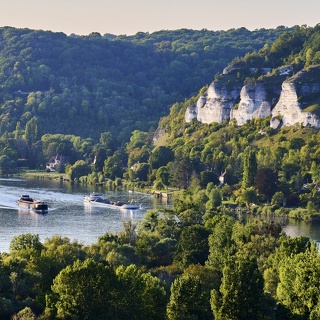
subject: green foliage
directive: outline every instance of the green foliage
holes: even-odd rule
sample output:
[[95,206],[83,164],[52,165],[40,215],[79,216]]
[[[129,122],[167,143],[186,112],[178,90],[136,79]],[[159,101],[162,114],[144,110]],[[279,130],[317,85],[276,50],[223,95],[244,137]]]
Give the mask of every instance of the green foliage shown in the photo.
[[57,317],[64,319],[77,317],[83,319],[114,319],[113,317],[116,312],[116,306],[113,302],[116,298],[116,291],[111,287],[116,288],[115,284],[117,281],[115,274],[112,268],[105,267],[103,264],[94,262],[93,260],[87,260],[83,262],[77,261],[60,272],[58,276],[54,279],[52,289],[59,299],[56,304],[57,312]]
[[141,148],[145,143],[146,138],[148,137],[148,133],[147,132],[143,132],[139,130],[134,130],[130,138],[130,142],[127,145],[127,150],[132,150],[136,148]]
[[16,166],[16,162],[15,161],[10,159],[7,155],[4,155],[0,156],[0,175],[4,176],[10,174],[14,173],[15,171]]
[[170,320],[195,319],[212,319],[207,312],[208,307],[204,298],[204,294],[202,288],[202,284],[199,278],[200,277],[188,275],[185,275],[175,280],[171,287],[171,291],[170,300],[167,306],[167,318]]
[[257,171],[257,162],[255,150],[247,149],[244,156],[243,165],[243,174],[242,187],[244,188],[248,188],[254,186],[256,173]]
[[278,176],[276,172],[269,168],[261,168],[257,170],[257,173],[255,179],[255,185],[259,193],[260,194],[264,195],[266,198],[268,202],[277,190],[277,182]]
[[[127,267],[122,266],[116,269],[116,274],[121,284],[122,292],[122,297],[117,302],[119,308],[118,319],[160,319],[158,320],[164,319],[165,315],[166,294],[164,289],[160,282],[160,280],[154,277],[149,273],[144,273],[135,266],[131,265]],[[128,294],[128,292],[134,292],[134,294]]]
[[35,320],[37,319],[36,316],[29,307],[25,307],[24,309],[20,311],[12,317],[12,320]]
[[73,181],[83,176],[87,176],[91,171],[91,169],[89,165],[83,160],[79,160],[73,165],[68,165],[66,168],[66,173],[67,173],[70,180]]
[[236,197],[237,195],[236,201],[240,204],[245,204],[248,209],[252,203],[253,205],[257,200],[258,199],[258,195],[256,189],[253,187],[248,187],[250,188],[242,189],[244,188],[238,189],[235,193]]
[[318,285],[320,276],[319,263],[319,255],[308,251],[306,251],[285,260],[285,263],[281,264],[279,271],[279,284],[277,288],[277,296],[281,302],[291,310],[294,314],[306,316],[310,315],[312,313],[318,313],[317,306],[319,303],[319,287]]
[[174,156],[172,150],[167,147],[163,146],[159,146],[154,149],[150,155],[149,162],[151,170],[152,169],[157,169],[161,167],[166,166],[169,162],[173,160]]
[[157,180],[161,182],[163,185],[168,186],[170,182],[170,172],[168,167],[166,166],[161,166],[157,171],[156,176]]
[[[313,65],[320,62],[319,26],[312,28],[303,27],[248,31],[244,28],[218,32],[189,30],[163,31],[116,37],[94,33],[86,37],[10,28],[0,28],[2,48],[0,53],[1,105],[0,168],[3,174],[11,173],[17,165],[28,161],[32,167],[42,166],[52,157],[60,154],[70,158],[65,171],[72,180],[94,183],[107,181],[106,186],[113,188],[122,186],[122,177],[136,185],[139,180],[159,188],[174,187],[173,208],[149,211],[138,227],[131,220],[124,223],[123,231],[115,235],[106,234],[94,245],[86,246],[55,235],[41,244],[38,235],[24,235],[13,238],[9,254],[3,254],[0,263],[0,317],[33,316],[33,312],[49,319],[214,319],[316,319],[320,316],[318,254],[314,244],[306,238],[290,238],[283,235],[277,223],[254,219],[241,223],[235,218],[234,201],[254,213],[272,214],[277,213],[307,219],[316,219],[320,207],[319,182],[319,131],[311,128],[286,127],[279,130],[270,130],[270,119],[252,119],[242,126],[226,123],[202,124],[195,120],[185,123],[185,110],[195,104],[216,72],[229,64],[228,74],[215,76],[228,87],[247,82],[266,85],[267,97],[275,97],[283,77],[279,76],[279,67],[291,64],[293,80],[300,95],[304,83],[315,84],[319,69]],[[307,110],[314,110],[319,94],[311,94],[299,100]],[[162,117],[156,137],[163,135],[155,146],[151,142],[160,117]],[[299,202],[302,208],[279,208],[284,202],[291,207]],[[267,74],[248,69],[274,68]],[[256,206],[271,201],[273,206]]]
[[231,258],[224,268],[223,271],[222,283],[219,291],[215,290],[212,291],[211,302],[211,307],[213,311],[215,319],[219,320],[264,319],[273,319],[270,317],[265,309],[266,305],[266,299],[263,290],[263,279],[261,274],[259,271],[255,260],[247,257]]
[[23,235],[16,236],[11,240],[10,247],[10,253],[12,254],[16,254],[24,250],[27,250],[32,249],[36,252],[40,253],[43,246],[41,242],[40,241],[39,235],[35,234],[25,234]]
[[122,165],[121,156],[118,156],[120,155],[116,153],[107,158],[104,163],[103,172],[107,178],[111,179],[120,178],[121,178],[123,174],[123,170]]
[[206,206],[207,210],[213,209],[220,206],[222,203],[222,198],[221,191],[219,187],[214,187],[210,192],[208,196],[209,200],[207,201]]
[[180,261],[181,265],[185,268],[191,264],[198,264],[204,265],[204,264],[208,257],[209,251],[208,238],[209,234],[207,230],[203,226],[195,224],[195,225],[188,226],[183,229],[180,235],[176,259]]
[[226,216],[221,217],[217,216],[212,219],[212,221],[207,221],[207,228],[210,228],[209,243],[209,254],[207,263],[208,267],[218,272],[222,273],[223,268],[229,256],[234,254],[235,250],[235,243],[232,237],[232,230],[235,223],[236,222],[234,218]]

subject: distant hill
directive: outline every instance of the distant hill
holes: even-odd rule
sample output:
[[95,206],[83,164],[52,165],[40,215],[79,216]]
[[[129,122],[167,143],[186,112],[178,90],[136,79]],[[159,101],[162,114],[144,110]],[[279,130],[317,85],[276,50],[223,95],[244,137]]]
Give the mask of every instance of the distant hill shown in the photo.
[[88,36],[68,35],[46,31],[5,27],[0,29],[0,116],[1,134],[12,138],[19,122],[19,130],[23,133],[28,123],[35,117],[42,125],[38,136],[48,133],[74,134],[86,138],[98,139],[101,132],[110,131],[118,144],[128,140],[133,130],[137,129],[147,131],[156,129],[160,117],[167,115],[172,104],[195,95],[201,87],[210,82],[214,75],[218,73],[235,58],[259,50],[267,43],[271,44],[284,32],[293,32],[291,28],[279,27],[275,29],[263,29],[252,31],[242,28],[225,31],[191,30],[160,31],[149,34],[140,32],[133,36],[101,35],[95,32]]

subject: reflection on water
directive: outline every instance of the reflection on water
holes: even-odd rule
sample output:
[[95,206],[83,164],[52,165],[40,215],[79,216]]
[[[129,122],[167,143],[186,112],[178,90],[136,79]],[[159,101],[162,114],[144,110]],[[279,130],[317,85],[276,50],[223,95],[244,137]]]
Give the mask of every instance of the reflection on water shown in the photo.
[[[319,247],[320,251],[320,221],[314,222],[308,222],[290,218],[282,216],[272,215],[266,215],[262,217],[268,222],[271,223],[271,222],[275,223],[280,224],[284,233],[291,237],[305,236],[315,241]],[[251,219],[257,218],[253,215],[239,214],[239,219],[244,221],[248,221]]]
[[[42,242],[56,234],[87,244],[97,243],[98,237],[108,232],[113,233],[120,232],[123,228],[123,222],[131,218],[134,223],[138,223],[144,216],[147,210],[155,208],[163,205],[152,196],[140,193],[129,194],[128,192],[112,192],[101,189],[93,190],[61,181],[43,180],[5,179],[0,179],[0,252],[8,252],[9,246],[11,241],[14,236],[27,233],[38,234]],[[104,193],[108,198],[128,202],[132,199],[136,202],[142,205],[143,209],[137,210],[121,210],[118,208],[112,208],[83,205],[83,196],[93,191]],[[17,205],[17,201],[21,194],[29,194],[32,198],[46,201],[49,206],[49,211],[45,214],[40,214],[27,210],[21,208]]]
[[288,223],[287,225],[283,227],[284,232],[291,237],[306,236],[311,239],[313,239],[316,243],[320,244],[320,223],[319,221],[310,223],[310,222],[301,221],[293,219],[288,219]]

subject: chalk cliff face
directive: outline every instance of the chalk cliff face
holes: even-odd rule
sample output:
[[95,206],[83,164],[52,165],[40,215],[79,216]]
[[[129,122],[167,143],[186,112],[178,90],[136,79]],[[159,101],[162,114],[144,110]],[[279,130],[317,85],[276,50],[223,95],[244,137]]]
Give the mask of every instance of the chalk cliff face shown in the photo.
[[[282,126],[299,124],[320,128],[320,119],[316,114],[306,111],[309,106],[315,105],[315,109],[317,109],[317,100],[320,95],[320,66],[315,66],[306,70],[302,70],[283,82],[283,76],[287,76],[289,71],[292,72],[291,68],[280,68],[279,76],[270,81],[270,78],[255,85],[246,85],[242,86],[237,77],[233,77],[234,84],[230,85],[232,78],[221,79],[212,83],[204,94],[200,97],[195,105],[187,109],[186,114],[186,121],[189,122],[194,118],[203,123],[221,122],[225,120],[235,119],[237,125],[243,125],[249,120],[256,118],[264,118],[272,115],[270,126],[273,128],[278,128]],[[222,77],[228,77],[233,70],[229,70]],[[272,105],[274,107],[271,112]]]
[[[227,90],[226,86],[222,85],[217,82],[213,82],[205,93],[200,97],[195,105],[188,108],[186,112],[186,122],[190,122],[194,118],[203,123],[209,123],[216,122],[220,123],[225,120],[235,119],[238,125],[243,125],[248,120],[259,117],[259,118],[263,118],[271,114],[271,104],[266,99],[266,90],[262,84],[256,86],[248,85],[242,87],[236,86],[231,90]],[[235,109],[234,107],[240,98],[240,104]]]
[[[296,85],[292,82],[284,82],[282,85],[282,89],[278,103],[276,105],[272,111],[272,117],[270,125],[273,128],[277,128],[281,126],[288,126],[296,124],[301,124],[304,126],[310,126],[320,128],[320,121],[316,115],[309,112],[303,112],[298,101],[297,90]],[[310,86],[304,85],[301,89],[303,92],[308,93],[313,90]]]
[[258,86],[250,85],[244,85],[240,93],[240,102],[237,108],[231,109],[230,119],[235,119],[238,125],[242,125],[246,123],[246,121],[250,120],[254,118],[265,118],[271,114],[271,105],[266,99],[266,91],[264,85],[256,85]]
[[219,123],[225,120],[230,120],[230,113],[231,109],[239,98],[240,88],[236,86],[231,89],[233,90],[228,90],[226,86],[217,82],[213,82],[209,87],[205,93],[201,95],[197,102],[194,106],[188,108],[186,112],[186,122],[190,122],[194,118],[203,123],[210,123],[217,122]]

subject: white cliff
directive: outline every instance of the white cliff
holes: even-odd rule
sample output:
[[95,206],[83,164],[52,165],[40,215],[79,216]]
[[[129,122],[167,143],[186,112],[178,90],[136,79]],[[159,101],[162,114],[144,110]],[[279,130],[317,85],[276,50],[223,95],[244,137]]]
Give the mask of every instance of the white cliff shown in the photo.
[[270,103],[266,99],[266,91],[264,85],[256,85],[258,86],[250,85],[244,85],[240,93],[240,102],[237,108],[233,108],[231,111],[230,118],[235,119],[238,125],[242,125],[246,123],[246,121],[250,120],[254,118],[264,118],[271,115],[271,107]]
[[230,112],[236,101],[239,97],[240,88],[235,86],[232,90],[228,90],[226,86],[222,85],[217,82],[213,82],[209,87],[205,93],[201,95],[197,102],[194,106],[188,108],[186,112],[186,122],[190,122],[195,116],[199,122],[205,123],[222,122],[222,121],[230,119]]
[[[185,115],[186,122],[191,122],[195,117],[199,122],[206,123],[211,123],[215,122],[220,123],[225,120],[234,119],[238,125],[243,125],[249,120],[256,118],[264,118],[272,115],[270,126],[273,128],[278,128],[282,126],[300,125],[320,128],[320,119],[316,114],[304,111],[310,106],[314,104],[315,99],[319,97],[320,93],[320,65],[305,70],[301,70],[283,83],[280,91],[280,84],[283,75],[287,75],[293,71],[291,66],[280,68],[279,77],[275,80],[273,85],[270,81],[262,82],[256,85],[246,85],[241,88],[238,80],[231,73],[236,70],[226,68],[221,79],[212,83],[204,94],[201,95],[196,104],[188,108]],[[261,70],[262,75],[271,70]]]
[[[298,98],[295,84],[292,82],[283,82],[282,87],[281,94],[278,102],[272,111],[272,117],[271,121],[270,126],[275,129],[280,126],[289,126],[297,124],[301,124],[304,126],[310,126],[320,128],[320,122],[317,116],[309,112],[303,112],[298,101]],[[308,90],[305,86],[304,91]]]

